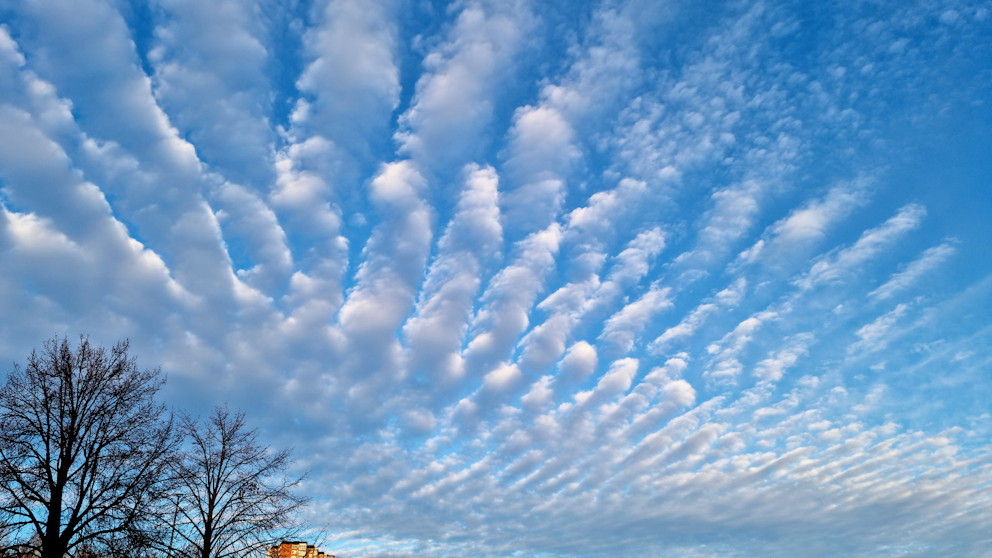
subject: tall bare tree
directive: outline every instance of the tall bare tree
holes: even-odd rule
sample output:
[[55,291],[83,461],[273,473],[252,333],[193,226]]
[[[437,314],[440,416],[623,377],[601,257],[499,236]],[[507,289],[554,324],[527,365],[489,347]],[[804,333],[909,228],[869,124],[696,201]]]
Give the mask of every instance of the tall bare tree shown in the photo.
[[291,478],[286,475],[291,463],[289,450],[272,451],[258,443],[256,430],[246,429],[244,413],[231,413],[226,406],[216,408],[211,416],[203,422],[184,415],[179,430],[186,438],[186,447],[175,462],[175,474],[179,487],[172,496],[174,508],[169,512],[175,531],[169,535],[170,544],[162,548],[174,556],[189,558],[241,558],[273,544],[277,538],[297,536],[302,526],[297,520],[297,512],[310,500],[292,493],[303,477]]
[[83,548],[117,556],[125,549],[138,549],[157,536],[154,507],[167,504],[163,492],[169,459],[176,446],[172,418],[153,398],[164,382],[158,370],[139,370],[126,340],[109,349],[93,345],[83,336],[75,350],[64,337],[46,340],[40,353],[33,350],[24,369],[16,366],[0,391],[0,517],[5,523],[17,554],[36,553],[42,558],[62,558],[75,555]]

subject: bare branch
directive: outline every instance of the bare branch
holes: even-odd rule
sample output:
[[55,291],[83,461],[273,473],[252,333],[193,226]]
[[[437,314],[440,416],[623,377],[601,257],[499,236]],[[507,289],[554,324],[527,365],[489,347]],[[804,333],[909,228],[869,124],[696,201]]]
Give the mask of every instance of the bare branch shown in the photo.
[[243,412],[233,413],[226,406],[218,407],[205,422],[186,416],[181,417],[179,429],[187,437],[188,446],[173,463],[175,476],[181,489],[176,501],[177,513],[186,521],[175,526],[177,539],[184,542],[159,549],[184,558],[242,558],[265,548],[281,537],[292,537],[302,529],[295,516],[309,500],[294,494],[292,490],[302,479],[285,476],[291,464],[288,450],[273,451],[258,444],[256,431],[247,429]]
[[155,520],[158,508],[168,503],[164,496],[170,459],[177,445],[173,422],[165,417],[165,406],[156,404],[153,398],[164,382],[158,370],[139,370],[126,340],[107,350],[82,337],[74,349],[65,338],[45,341],[41,351],[32,351],[23,370],[16,366],[0,391],[0,513],[10,532],[5,534],[20,553],[31,550],[43,558],[62,558],[80,553],[116,555],[151,537],[164,526]]

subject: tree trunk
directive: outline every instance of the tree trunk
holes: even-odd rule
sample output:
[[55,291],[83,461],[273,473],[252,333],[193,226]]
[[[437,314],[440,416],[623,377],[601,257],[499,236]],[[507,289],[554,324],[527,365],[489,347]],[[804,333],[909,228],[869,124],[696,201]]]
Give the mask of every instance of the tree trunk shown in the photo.
[[[66,544],[63,542],[59,528],[58,512],[54,512],[49,518],[46,535],[42,540],[42,549],[40,558],[64,558],[67,551]],[[56,515],[53,528],[52,515]]]
[[[49,511],[45,527],[45,533],[42,539],[42,549],[41,558],[63,558],[67,550],[61,539],[61,515],[63,495],[61,490],[54,486],[50,496]],[[60,469],[56,474],[59,478],[63,475]]]
[[203,542],[201,552],[201,558],[211,558],[212,550],[212,542],[213,536],[212,529],[209,525],[204,529]]

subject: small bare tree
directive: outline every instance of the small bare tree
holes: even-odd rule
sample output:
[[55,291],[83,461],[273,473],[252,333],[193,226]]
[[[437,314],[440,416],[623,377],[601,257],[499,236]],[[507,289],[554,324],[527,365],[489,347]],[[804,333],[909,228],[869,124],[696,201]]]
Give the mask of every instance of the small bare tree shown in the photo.
[[286,473],[291,463],[289,450],[271,451],[257,442],[257,431],[246,429],[244,413],[231,413],[226,406],[217,408],[204,423],[185,415],[181,421],[180,430],[187,440],[187,446],[175,463],[175,475],[179,488],[172,494],[173,508],[167,513],[175,531],[169,534],[170,544],[159,547],[171,555],[187,558],[241,558],[272,545],[278,537],[292,537],[300,532],[301,526],[296,520],[297,513],[310,499],[294,495],[292,490],[303,478],[287,478]]
[[83,336],[74,350],[65,338],[46,341],[40,354],[33,350],[23,371],[17,365],[0,391],[0,516],[9,531],[7,549],[19,555],[36,554],[43,558],[64,558],[86,549],[116,556],[143,546],[151,539],[156,538],[155,507],[165,504],[162,481],[169,472],[166,465],[176,445],[171,418],[166,418],[165,407],[156,403],[153,398],[164,382],[158,370],[139,370],[125,340],[109,350],[92,344]]

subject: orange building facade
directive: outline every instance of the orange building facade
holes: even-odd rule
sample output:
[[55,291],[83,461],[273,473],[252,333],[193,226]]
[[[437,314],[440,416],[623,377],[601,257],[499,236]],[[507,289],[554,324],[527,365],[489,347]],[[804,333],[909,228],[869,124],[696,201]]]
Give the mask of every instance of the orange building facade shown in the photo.
[[280,545],[274,546],[267,551],[267,558],[335,558],[335,555],[327,554],[319,550],[316,547],[305,542],[295,541],[283,541]]

